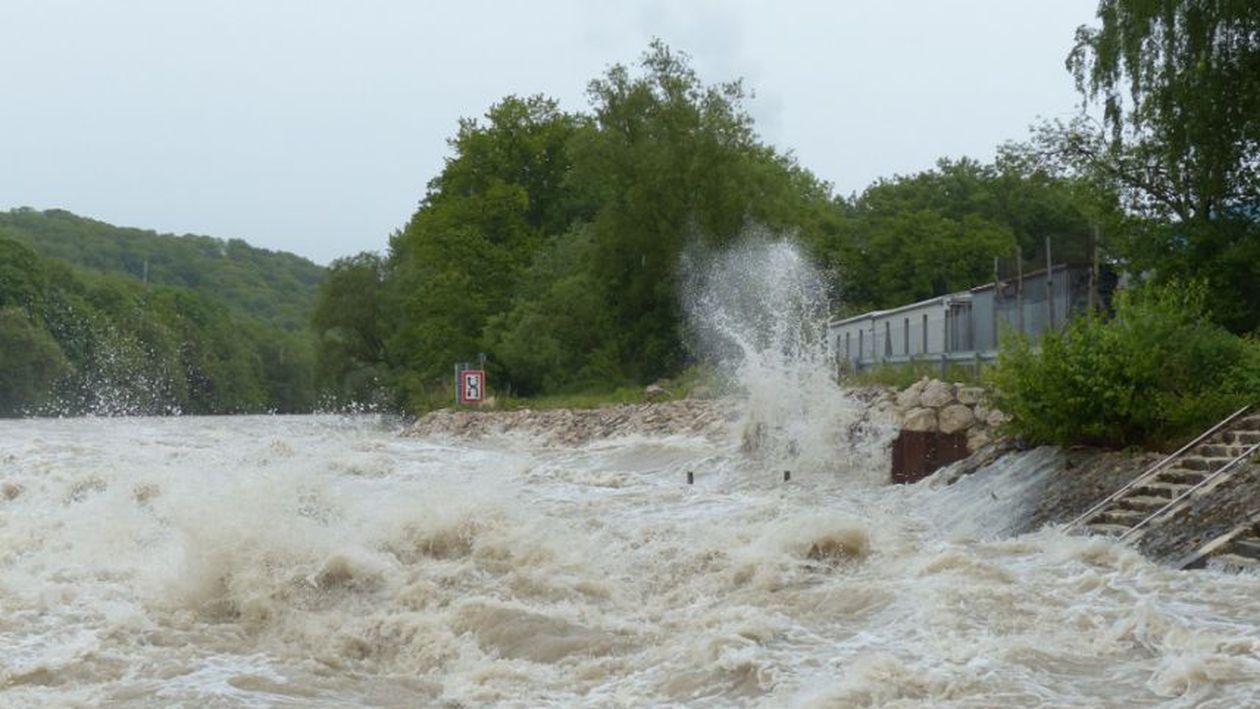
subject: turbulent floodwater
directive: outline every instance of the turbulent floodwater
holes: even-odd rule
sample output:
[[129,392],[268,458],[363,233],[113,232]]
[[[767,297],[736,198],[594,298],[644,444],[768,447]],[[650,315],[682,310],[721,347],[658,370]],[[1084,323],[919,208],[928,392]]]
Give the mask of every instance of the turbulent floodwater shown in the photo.
[[859,472],[875,463],[838,451],[833,464],[804,469],[785,485],[779,470],[739,452],[738,436],[716,441],[682,438],[618,439],[574,449],[545,448],[520,438],[464,442],[408,439],[368,418],[304,416],[0,421],[0,704],[196,706],[518,705],[993,706],[1253,706],[1260,702],[1260,577],[1163,569],[1114,544],[1046,531],[1014,538],[986,537],[1003,526],[987,502],[996,488],[881,487]]
[[819,276],[790,243],[755,235],[726,252],[688,256],[685,306],[696,349],[720,362],[745,395],[744,414],[723,437],[615,438],[578,447],[551,447],[521,436],[468,441],[408,438],[368,417],[106,418],[0,421],[0,704],[189,706],[611,706],[654,705],[727,706],[1239,706],[1260,704],[1260,577],[1170,571],[1103,540],[1066,537],[1053,530],[1012,538],[1031,481],[1053,461],[1037,450],[943,488],[886,486],[888,428],[871,421],[832,381],[822,325],[828,310]]

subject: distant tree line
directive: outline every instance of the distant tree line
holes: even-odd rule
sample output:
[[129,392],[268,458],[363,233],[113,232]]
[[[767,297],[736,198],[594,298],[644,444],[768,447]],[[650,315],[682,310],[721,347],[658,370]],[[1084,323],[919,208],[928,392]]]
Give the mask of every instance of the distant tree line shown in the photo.
[[122,229],[69,214],[22,209],[0,214],[0,416],[87,413],[123,414],[291,412],[310,411],[316,403],[313,340],[308,325],[313,292],[323,269],[295,256],[253,249],[240,242],[225,242],[205,237],[175,237]]
[[942,160],[933,171],[881,180],[857,196],[838,197],[828,184],[759,139],[744,105],[746,93],[740,82],[705,86],[683,56],[657,41],[634,69],[617,65],[588,85],[589,112],[566,113],[551,98],[509,96],[490,108],[483,119],[463,119],[450,143],[452,153],[407,225],[392,236],[387,255],[362,254],[334,262],[316,300],[318,379],[345,401],[376,400],[415,410],[448,401],[451,364],[486,353],[495,386],[523,396],[647,383],[679,372],[688,360],[681,306],[680,260],[689,248],[718,248],[736,241],[751,226],[796,239],[829,273],[836,303],[850,309],[888,306],[964,288],[992,278],[994,258],[1035,252],[1046,235],[1087,235],[1100,224],[1110,229],[1120,217],[1115,190],[1082,177],[1053,174],[1030,146],[1007,146],[993,163]]
[[314,295],[326,269],[294,254],[253,247],[239,239],[224,240],[207,236],[159,234],[152,231],[119,227],[61,210],[39,211],[23,207],[0,213],[0,232],[29,246],[43,257],[61,260],[92,272],[127,276],[156,285],[181,286],[221,302],[234,313],[254,318],[288,331],[306,331],[309,327]]

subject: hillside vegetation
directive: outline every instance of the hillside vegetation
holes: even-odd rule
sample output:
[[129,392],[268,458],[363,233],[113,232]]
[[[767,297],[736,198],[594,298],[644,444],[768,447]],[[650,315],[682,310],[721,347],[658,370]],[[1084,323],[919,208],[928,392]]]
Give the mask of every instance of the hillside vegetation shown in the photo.
[[31,247],[43,257],[60,260],[96,273],[118,275],[140,280],[146,276],[150,284],[183,287],[221,302],[236,314],[255,318],[291,332],[308,329],[315,291],[326,269],[298,255],[253,247],[239,239],[225,240],[207,236],[159,234],[152,231],[116,226],[60,210],[39,211],[21,208],[0,213],[0,232]]
[[[178,237],[113,226],[61,211],[39,212],[23,208],[0,214],[0,415],[98,413],[192,413],[303,412],[316,405],[312,340],[307,324],[313,293],[324,269],[302,258],[205,237]],[[143,282],[144,261],[148,261],[148,283]]]

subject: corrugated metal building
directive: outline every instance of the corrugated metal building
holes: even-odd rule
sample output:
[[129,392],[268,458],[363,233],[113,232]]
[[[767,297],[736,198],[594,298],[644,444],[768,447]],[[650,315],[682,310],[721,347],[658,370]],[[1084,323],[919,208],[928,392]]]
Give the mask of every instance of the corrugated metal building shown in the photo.
[[1029,273],[1018,279],[982,285],[967,291],[958,292],[895,308],[831,321],[829,325],[829,342],[841,367],[852,372],[875,364],[917,361],[978,362],[995,358],[1000,334],[1007,331],[1023,332],[1035,338],[1051,327],[1060,327],[1069,317],[1097,302],[1099,288],[1092,268],[1085,265],[1059,264],[1051,268]]

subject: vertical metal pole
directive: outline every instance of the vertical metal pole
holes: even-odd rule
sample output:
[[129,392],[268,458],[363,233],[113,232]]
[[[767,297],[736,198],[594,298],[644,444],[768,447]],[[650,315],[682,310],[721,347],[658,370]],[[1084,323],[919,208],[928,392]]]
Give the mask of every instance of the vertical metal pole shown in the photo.
[[1016,305],[1018,330],[1021,335],[1025,334],[1025,323],[1022,296],[1022,254],[1019,248],[1017,247],[1015,255],[1017,271]]
[[994,256],[994,288],[991,308],[992,314],[992,345],[993,349],[997,349],[998,345],[998,312],[1000,303],[1001,291],[999,264],[999,258]]
[[1053,277],[1053,265],[1051,249],[1051,238],[1047,235],[1045,238],[1046,262],[1046,289],[1047,299],[1048,329],[1052,331],[1055,327],[1055,313],[1054,300]]
[[1101,300],[1099,290],[1100,273],[1099,258],[1099,227],[1095,222],[1091,234],[1091,256],[1092,262],[1090,274],[1090,308],[1092,309],[1101,307]]

